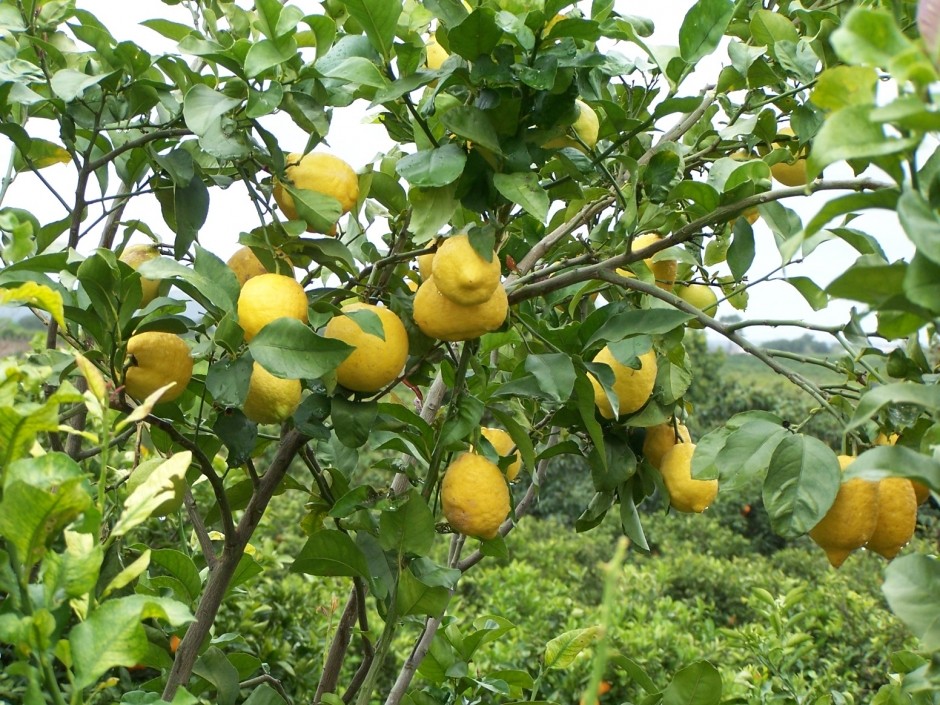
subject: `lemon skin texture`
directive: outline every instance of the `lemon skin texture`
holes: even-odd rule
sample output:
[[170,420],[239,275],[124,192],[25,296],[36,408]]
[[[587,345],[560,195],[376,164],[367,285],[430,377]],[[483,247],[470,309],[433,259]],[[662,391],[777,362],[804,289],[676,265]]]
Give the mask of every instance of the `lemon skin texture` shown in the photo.
[[[662,289],[668,291],[672,291],[674,287],[677,271],[677,260],[663,260],[655,261],[651,257],[643,260],[652,273],[658,286]],[[631,250],[637,253],[663,238],[657,233],[648,233],[634,238]]]
[[683,424],[677,424],[679,440],[676,440],[676,429],[671,422],[668,422],[647,428],[642,450],[644,456],[654,468],[659,469],[664,455],[678,443],[691,443],[691,438],[687,427]]
[[905,478],[891,477],[880,480],[878,484],[878,507],[876,527],[865,547],[889,560],[893,559],[912,537],[916,528],[917,508],[917,498],[911,481]]
[[[794,187],[808,184],[806,159],[801,157],[795,159],[792,163],[782,162],[778,162],[770,167],[771,173],[774,179],[784,185]],[[791,128],[787,127],[779,130],[779,134],[794,137],[794,133]],[[774,148],[779,148],[783,146],[778,143],[774,143]]]
[[[616,416],[632,413],[644,406],[652,394],[657,372],[656,354],[651,350],[639,356],[641,367],[637,371],[622,364],[615,359],[607,345],[594,357],[593,362],[605,364],[611,367],[614,373],[613,389],[617,395],[619,402],[619,412]],[[604,418],[613,419],[615,415],[609,400],[602,386],[590,373],[589,378],[594,389],[595,403]]]
[[432,36],[428,41],[426,45],[426,65],[429,70],[439,70],[450,54],[437,42],[436,37]]
[[269,424],[280,423],[289,418],[300,404],[302,389],[301,381],[294,379],[284,379],[274,376],[258,363],[254,362],[247,395],[243,407],[243,412],[248,419],[258,424]]
[[693,443],[680,443],[673,446],[662,458],[660,469],[670,500],[671,506],[678,511],[686,513],[701,513],[713,502],[718,492],[718,481],[714,479],[708,480],[693,479],[691,475],[691,463],[695,447]]
[[510,509],[510,497],[508,485],[499,467],[482,456],[472,453],[466,453],[453,462],[447,469],[441,484],[441,499],[444,516],[455,531],[468,536],[484,539],[490,539],[496,536],[503,521],[508,517]]
[[[340,204],[342,213],[350,212],[358,200],[359,194],[358,176],[351,166],[341,159],[332,155],[323,153],[311,153],[304,155],[292,153],[287,156],[285,175],[295,188],[314,191],[335,198]],[[273,190],[274,199],[288,220],[297,220],[298,216],[293,199],[280,182],[275,180]]]
[[[866,545],[874,532],[877,524],[879,484],[858,478],[854,478],[842,483],[833,504],[820,522],[809,531],[809,536],[824,550],[831,565],[836,568],[840,567],[851,552]],[[856,458],[842,455],[838,458],[843,471]]]
[[418,256],[417,259],[419,271],[422,281],[429,279],[432,276],[433,268],[434,253],[428,253],[423,255]]
[[[269,273],[269,271],[261,261],[249,247],[245,246],[238,249],[229,259],[226,264],[235,274],[241,288],[245,282],[254,277]],[[285,271],[292,269],[292,264],[289,258],[278,251],[276,255],[279,268]]]
[[[487,427],[481,428],[481,435],[488,440],[500,456],[508,456],[510,452],[515,446],[509,434],[503,429]],[[518,475],[522,464],[521,455],[517,449],[514,455],[515,460],[508,466],[506,472],[506,477],[509,482],[513,482]]]
[[501,326],[505,320],[508,310],[508,300],[504,287],[499,283],[489,299],[481,304],[469,306],[460,306],[438,292],[434,275],[420,285],[413,301],[413,318],[420,330],[429,337],[452,342],[474,339]]
[[[125,248],[118,259],[136,270],[145,262],[159,257],[159,250],[155,245],[141,244],[135,244]],[[161,281],[141,277],[140,281],[142,292],[140,308],[145,307],[156,298],[159,292]]]
[[[707,315],[713,317],[717,310],[718,306],[718,298],[712,287],[702,284],[691,284],[686,286],[678,286],[675,290],[676,295],[688,303],[701,311]],[[699,321],[694,319],[688,322],[688,327],[699,329],[704,328],[704,325]]]
[[344,388],[360,392],[377,392],[395,380],[401,372],[408,357],[408,339],[406,329],[396,314],[387,308],[363,303],[353,303],[342,308],[344,314],[359,311],[370,311],[379,317],[384,334],[384,341],[378,336],[365,332],[354,319],[346,315],[339,315],[329,321],[324,331],[324,336],[342,341],[355,348],[336,370],[337,380]]
[[501,274],[499,260],[494,251],[487,262],[473,248],[466,233],[446,239],[440,246],[434,256],[433,263],[433,276],[440,293],[455,303],[465,306],[480,304],[488,301],[499,284]]
[[290,276],[267,273],[248,279],[241,290],[237,305],[238,321],[244,332],[246,340],[250,341],[267,324],[279,318],[286,317],[297,319],[304,323],[308,322],[308,304],[305,292],[300,284]]
[[158,403],[173,401],[181,395],[191,379],[193,368],[193,360],[188,346],[184,340],[175,334],[151,331],[138,334],[131,337],[128,342],[127,353],[131,363],[125,374],[125,391],[134,399],[141,401],[161,387],[174,381],[175,385],[164,392]]

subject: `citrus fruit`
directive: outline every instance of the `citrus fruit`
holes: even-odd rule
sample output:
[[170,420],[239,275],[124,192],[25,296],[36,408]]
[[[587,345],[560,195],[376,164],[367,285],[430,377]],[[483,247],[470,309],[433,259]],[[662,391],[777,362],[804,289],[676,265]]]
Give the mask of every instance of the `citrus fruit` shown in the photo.
[[256,423],[263,424],[281,423],[291,416],[300,403],[302,388],[301,382],[296,379],[283,379],[273,375],[257,362],[254,361],[247,395],[243,407],[243,412],[248,419]]
[[413,318],[420,330],[429,337],[452,342],[473,339],[500,327],[505,320],[508,310],[508,300],[504,287],[499,283],[489,299],[482,303],[470,306],[463,306],[455,303],[440,293],[435,282],[436,277],[432,276],[421,284],[413,300]]
[[684,424],[678,423],[674,426],[672,421],[647,428],[642,450],[644,456],[652,466],[658,469],[666,453],[679,442],[686,443],[691,443],[691,438],[688,429]]
[[701,513],[713,502],[718,492],[718,481],[714,479],[708,480],[693,479],[691,475],[691,463],[696,444],[682,442],[674,445],[663,457],[659,468],[673,508],[680,512],[693,513]]
[[[617,394],[619,403],[617,416],[632,413],[644,406],[652,394],[657,372],[655,352],[651,350],[639,356],[640,368],[634,369],[622,364],[616,360],[608,345],[606,346],[594,357],[593,362],[609,365],[614,373],[613,391]],[[589,373],[589,378],[594,389],[595,403],[603,417],[611,419],[615,416],[609,399],[601,384]]]
[[[249,246],[242,246],[230,257],[226,263],[235,274],[240,286],[244,286],[245,282],[253,277],[268,273],[269,271]],[[279,262],[279,270],[283,266],[285,273],[292,268],[292,263],[283,253],[277,252],[275,256]]]
[[[147,479],[165,462],[164,458],[158,457],[141,462],[137,467],[133,469],[125,484],[125,488],[129,496],[148,480]],[[173,476],[173,485],[174,495],[157,506],[152,513],[152,516],[161,517],[177,512],[183,504],[186,484],[185,476]]]
[[889,477],[878,481],[878,497],[877,520],[874,531],[865,546],[888,559],[893,559],[897,554],[912,538],[916,526],[917,508],[917,500],[911,481],[905,478]]
[[[136,244],[126,247],[118,259],[136,270],[145,262],[159,257],[159,250],[155,244]],[[161,280],[154,280],[141,277],[140,281],[142,292],[142,297],[140,303],[141,308],[145,307],[158,296]]]
[[444,516],[455,531],[465,535],[489,540],[496,536],[500,526],[510,513],[510,494],[506,480],[499,467],[482,456],[472,453],[466,453],[450,464],[445,473],[441,486],[441,499]]
[[[878,511],[878,483],[858,478],[853,478],[841,484],[833,504],[820,522],[809,531],[809,536],[824,550],[832,566],[838,568],[842,564],[851,552],[863,546],[868,542],[876,527]],[[855,458],[851,456],[839,455],[839,462],[843,471]]]
[[[707,285],[695,283],[693,284],[677,286],[675,290],[676,295],[683,300],[701,311],[707,315],[713,317],[717,310],[718,306],[718,298],[713,288]],[[691,328],[704,328],[704,326],[700,321],[693,319],[686,324]]]
[[160,388],[171,383],[176,383],[164,392],[159,401],[164,402],[172,401],[181,395],[191,379],[193,368],[193,362],[189,347],[179,335],[163,332],[149,331],[132,336],[127,343],[127,354],[130,365],[126,369],[124,382],[126,391],[132,398],[141,401]]
[[[481,435],[488,440],[496,451],[499,456],[507,456],[516,444],[505,430],[497,428],[483,427],[481,430]],[[506,471],[506,477],[509,482],[514,481],[520,471],[522,463],[521,455],[517,449],[514,454],[515,459],[508,467]]]
[[439,70],[450,54],[436,41],[436,36],[432,35],[426,43],[426,65],[429,70]]
[[[676,260],[662,260],[654,261],[653,257],[643,260],[652,273],[658,286],[662,289],[672,291],[675,281],[677,269],[677,264]],[[634,239],[632,243],[632,252],[638,252],[663,238],[657,233],[648,233],[639,236]]]
[[[807,174],[806,159],[803,157],[791,157],[790,162],[778,162],[770,167],[772,176],[779,182],[784,185],[793,187],[806,185],[808,181]],[[778,134],[793,137],[795,132],[789,127],[779,129]],[[772,145],[775,149],[783,147],[779,142]]]
[[291,277],[285,275],[266,273],[247,280],[241,290],[237,305],[238,321],[244,332],[246,340],[250,341],[263,327],[274,320],[284,317],[293,318],[305,323],[308,319],[308,304],[306,295],[301,285]]
[[500,267],[499,260],[495,252],[491,253],[489,261],[480,256],[470,243],[469,237],[464,233],[446,239],[440,246],[434,255],[433,264],[433,278],[440,293],[455,303],[464,306],[481,304],[489,300],[500,282]]
[[589,149],[593,149],[598,140],[599,130],[599,121],[596,113],[591,107],[580,99],[576,99],[575,104],[578,114],[576,120],[569,128],[577,135],[578,140],[565,136],[554,137],[543,144],[546,149],[558,149],[569,147],[585,151],[585,146]]
[[[376,392],[395,380],[401,372],[408,356],[408,339],[406,329],[397,315],[389,309],[365,303],[354,303],[343,307],[343,314],[330,319],[324,331],[324,337],[340,340],[355,348],[350,354],[336,369],[337,382],[348,389],[361,392]],[[368,311],[378,318],[384,338],[369,331],[371,325],[377,323],[374,319],[369,322]]]
[[417,259],[419,271],[422,280],[426,280],[432,276],[433,266],[433,260],[436,253],[428,253],[423,255],[419,255]]
[[[334,198],[340,203],[342,214],[350,211],[357,202],[359,195],[358,176],[351,166],[338,157],[323,153],[309,153],[305,155],[292,153],[287,156],[285,175],[295,188],[314,191]],[[293,198],[279,181],[275,180],[273,191],[274,198],[281,210],[289,220],[299,219]]]
[[[915,480],[910,480],[915,493],[915,497],[918,505],[922,504],[930,497],[930,489],[924,484]],[[888,435],[880,431],[874,441],[874,445],[895,445],[899,439],[899,434],[895,433]]]
[[756,205],[744,210],[741,216],[745,218],[749,224],[753,225],[760,217],[760,213]]

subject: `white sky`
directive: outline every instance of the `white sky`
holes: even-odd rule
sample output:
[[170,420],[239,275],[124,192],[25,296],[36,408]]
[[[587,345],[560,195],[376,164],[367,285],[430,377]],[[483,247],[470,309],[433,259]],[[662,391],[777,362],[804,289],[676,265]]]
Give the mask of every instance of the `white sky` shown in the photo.
[[[137,0],[121,3],[117,14],[113,0],[78,0],[77,6],[98,16],[118,39],[133,39],[151,53],[170,53],[176,50],[172,42],[138,24],[145,19],[161,17],[184,23],[192,21],[187,10],[180,5],[168,6],[157,0]],[[238,232],[256,226],[257,215],[240,183],[226,190],[212,189],[208,220],[200,232],[200,241],[224,260],[238,248]],[[364,101],[335,112],[328,140],[330,150],[360,170],[391,144],[383,127],[369,121]],[[750,305],[744,316],[751,318],[799,319],[828,325],[846,321],[850,302],[834,302],[826,311],[814,312],[794,289],[784,282],[767,282],[750,289]],[[676,45],[679,25],[692,0],[669,0],[641,5],[633,0],[616,0],[616,8],[622,13],[649,16],[657,27],[650,44]],[[822,287],[843,272],[858,254],[840,241],[821,245],[805,263],[788,267],[785,274],[808,276]],[[853,227],[866,230],[879,239],[889,259],[908,258],[914,249],[891,212],[877,211],[853,221]],[[9,191],[3,206],[34,203],[38,193],[46,205],[42,208],[30,207],[46,223],[66,215],[35,179],[27,174],[17,179]],[[751,279],[755,279],[779,266],[780,259],[769,230],[760,220],[755,226],[757,253]],[[155,232],[171,242],[172,234],[162,221],[158,205],[152,195],[135,198],[125,212],[124,219],[138,218],[150,224]],[[275,134],[286,151],[301,151],[307,137],[285,114],[266,117],[262,123]],[[688,81],[682,94],[692,95],[707,81],[716,79],[720,67],[729,61],[723,47],[701,62],[697,74]],[[785,200],[784,204],[798,212],[806,223],[834,193]],[[73,190],[70,166],[59,165],[44,169],[43,174],[67,196]],[[746,332],[751,339],[799,336],[803,331],[796,329],[763,330],[751,328]],[[839,165],[826,170],[827,178],[851,178],[848,166]],[[0,139],[0,158],[5,164],[10,144],[5,139]],[[639,54],[638,48],[626,44],[617,47],[622,53]],[[734,313],[729,304],[722,304],[719,315]],[[310,11],[312,3],[295,0],[296,4]],[[89,248],[96,244],[97,237],[89,237]],[[55,134],[42,135],[55,140]]]

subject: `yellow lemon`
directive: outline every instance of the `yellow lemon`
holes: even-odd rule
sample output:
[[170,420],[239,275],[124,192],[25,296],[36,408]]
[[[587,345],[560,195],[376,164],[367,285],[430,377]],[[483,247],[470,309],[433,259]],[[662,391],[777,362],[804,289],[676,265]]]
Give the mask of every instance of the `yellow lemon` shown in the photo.
[[496,536],[500,526],[509,515],[510,507],[510,493],[505,477],[497,466],[482,456],[472,453],[465,453],[452,463],[446,470],[441,486],[441,499],[444,516],[453,529],[461,534],[484,539],[490,539]]
[[[351,166],[341,159],[332,155],[323,153],[309,153],[305,155],[292,153],[287,156],[285,175],[295,188],[314,191],[335,198],[340,204],[342,213],[349,212],[359,199],[359,189],[358,176]],[[296,220],[298,217],[293,198],[279,181],[275,180],[273,191],[274,199],[288,220]]]
[[576,99],[575,103],[578,115],[570,129],[575,133],[580,141],[571,138],[567,136],[561,136],[553,138],[544,143],[543,147],[550,149],[558,149],[570,147],[585,151],[585,146],[589,149],[593,149],[598,140],[599,132],[599,120],[596,113],[589,105],[580,99]]
[[508,300],[504,287],[499,283],[489,299],[482,303],[470,306],[463,306],[442,295],[435,284],[436,277],[432,276],[421,284],[413,300],[413,318],[420,330],[429,337],[452,342],[474,339],[501,326],[505,320],[508,310]]
[[684,424],[678,423],[675,428],[672,422],[668,422],[647,428],[642,450],[644,456],[652,466],[658,469],[666,453],[678,443],[691,443],[691,438],[687,428]]
[[[833,504],[820,522],[809,532],[809,536],[824,550],[832,566],[838,568],[842,564],[851,552],[863,546],[868,542],[876,527],[878,511],[878,483],[856,478],[842,483]],[[856,458],[842,455],[838,458],[843,471]]]
[[[135,244],[125,248],[118,259],[136,270],[144,263],[160,256],[158,246],[151,244]],[[158,296],[161,280],[154,280],[141,277],[140,281],[142,292],[142,297],[140,303],[141,308],[145,307]]]
[[142,401],[158,389],[172,382],[174,386],[165,391],[159,401],[160,403],[172,401],[180,396],[186,388],[191,378],[193,369],[193,361],[188,344],[179,336],[171,333],[150,331],[135,335],[130,338],[127,345],[128,366],[125,375],[124,383],[127,394],[136,400]]
[[[377,392],[395,380],[400,374],[408,356],[408,337],[405,327],[395,313],[386,308],[364,303],[355,303],[342,307],[343,314],[331,319],[324,330],[324,336],[342,341],[355,348],[336,370],[338,383],[352,391],[366,392]],[[369,323],[357,321],[355,316],[347,315],[367,311],[378,317],[385,339],[364,330],[361,326]]]
[[429,70],[439,70],[450,54],[436,41],[436,36],[432,35],[426,43],[426,65]]
[[[677,286],[675,290],[676,295],[687,303],[700,310],[707,315],[713,317],[717,311],[718,305],[718,298],[713,288],[707,285],[695,283],[684,286]],[[694,319],[688,322],[688,327],[700,329],[704,328],[704,324]]]
[[915,532],[917,512],[917,501],[914,489],[910,480],[898,477],[891,477],[880,480],[878,484],[878,505],[876,526],[866,545],[867,548],[890,560],[909,542]]
[[[614,373],[613,389],[619,399],[619,412],[617,416],[632,413],[644,406],[652,394],[657,372],[655,352],[651,350],[639,356],[641,367],[635,370],[622,364],[614,358],[609,346],[605,346],[594,358],[593,362],[609,365]],[[602,386],[592,375],[588,375],[594,389],[595,403],[603,417],[611,419],[615,416],[610,402]]]
[[[226,263],[235,274],[240,286],[244,286],[245,282],[252,278],[270,272],[261,261],[249,247],[245,246],[238,249]],[[283,253],[277,252],[275,256],[279,262],[278,270],[283,268],[286,275],[292,267],[292,263]]]
[[[930,497],[930,488],[920,482],[915,480],[910,480],[915,493],[915,497],[918,505],[922,504]],[[874,441],[874,445],[895,445],[899,439],[899,434],[895,433],[890,434],[890,436],[886,436],[884,432],[879,432]]]
[[669,495],[671,506],[678,511],[689,513],[701,513],[713,502],[718,492],[718,480],[694,480],[691,475],[691,463],[696,444],[682,442],[676,444],[663,456],[660,469],[666,489]]
[[[499,456],[507,456],[515,446],[509,434],[503,429],[487,427],[481,428],[481,435],[488,440],[496,451]],[[515,459],[508,467],[506,471],[506,477],[509,482],[514,481],[521,469],[522,461],[521,455],[517,449],[514,454]]]
[[[677,270],[677,264],[676,260],[663,260],[655,261],[651,257],[643,260],[652,273],[655,279],[657,286],[667,291],[672,291],[674,286]],[[632,243],[632,252],[638,252],[658,241],[663,238],[657,233],[648,233],[639,236],[634,239]]]
[[306,324],[308,318],[308,304],[306,295],[301,285],[291,277],[279,274],[267,273],[249,279],[241,289],[237,305],[238,321],[244,332],[246,340],[250,341],[263,327],[274,320],[285,317],[297,319]]
[[466,233],[448,238],[442,243],[434,255],[433,264],[433,278],[440,293],[455,303],[464,306],[481,304],[489,300],[500,282],[500,264],[496,253],[492,252],[489,262],[480,256],[472,246]]
[[258,363],[254,362],[247,395],[243,407],[243,412],[248,419],[258,424],[269,424],[280,423],[290,417],[299,405],[301,399],[302,385],[298,379],[284,379],[274,376]]
[[[784,185],[793,187],[806,185],[808,181],[807,174],[806,159],[801,156],[796,158],[791,158],[791,162],[778,162],[770,167],[772,176],[779,182]],[[794,137],[794,132],[790,127],[786,127],[779,130],[779,134]],[[774,149],[782,147],[782,145],[778,143],[773,144]]]
[[429,279],[432,275],[433,267],[433,262],[435,253],[428,253],[423,255],[419,255],[417,259],[419,271],[422,281]]

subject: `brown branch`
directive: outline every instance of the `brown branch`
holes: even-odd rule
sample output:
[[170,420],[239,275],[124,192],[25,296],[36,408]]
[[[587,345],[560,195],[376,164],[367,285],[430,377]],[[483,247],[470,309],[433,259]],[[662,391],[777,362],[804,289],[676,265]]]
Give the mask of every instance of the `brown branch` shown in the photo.
[[215,570],[218,563],[218,557],[215,552],[211,539],[197,507],[189,486],[185,485],[184,502],[188,517],[191,522],[202,552],[210,571]]
[[282,684],[281,681],[266,673],[239,683],[239,688],[252,688],[258,685],[267,684],[271,686],[282,698],[289,705],[291,705],[292,701]]
[[358,594],[354,587],[350,592],[347,602],[337,625],[337,629],[330,646],[320,679],[313,700],[314,705],[321,702],[322,696],[326,693],[335,693],[341,668],[352,637],[352,628],[358,617]]
[[183,128],[168,128],[144,134],[119,146],[96,160],[86,164],[86,169],[92,172],[102,167],[106,166],[123,153],[144,145],[156,140],[161,139],[180,136],[188,136],[193,134],[189,129]]

